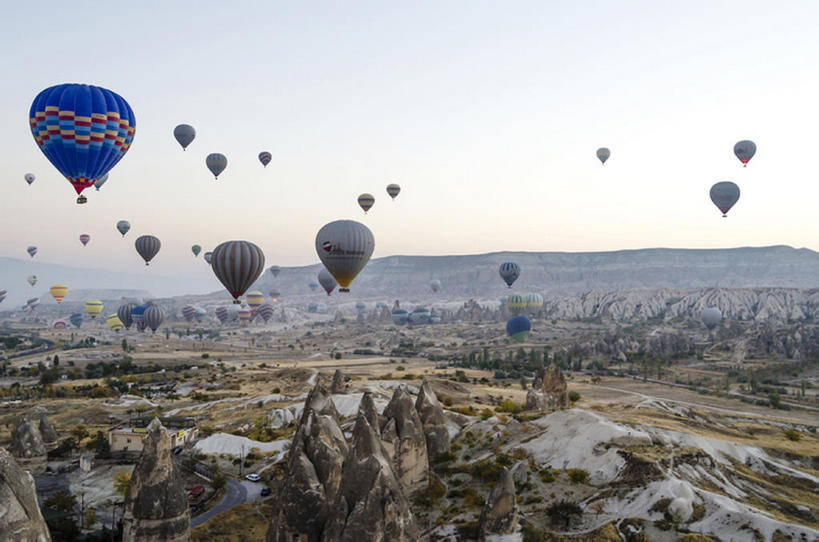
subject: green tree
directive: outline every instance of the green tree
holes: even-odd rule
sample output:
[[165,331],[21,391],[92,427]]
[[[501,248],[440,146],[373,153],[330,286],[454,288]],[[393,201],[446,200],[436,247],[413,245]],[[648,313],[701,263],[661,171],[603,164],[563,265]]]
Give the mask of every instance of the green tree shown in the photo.
[[216,472],[213,477],[211,484],[212,488],[217,492],[224,488],[227,482],[227,478],[225,474],[220,472]]
[[78,445],[81,446],[82,441],[88,436],[88,431],[85,425],[79,424],[74,427],[71,431],[72,436],[75,438]]
[[127,491],[131,478],[131,474],[130,474],[124,470],[120,470],[113,476],[113,484],[115,491],[123,497],[124,497]]
[[777,409],[781,408],[781,399],[778,393],[773,392],[768,394],[768,399],[771,407]]
[[59,355],[56,355],[56,353],[53,359],[53,365],[54,367],[59,366]]
[[47,521],[48,528],[54,541],[65,541],[76,540],[79,535],[79,528],[75,520],[76,497],[63,491],[59,491],[43,501],[43,507],[46,512],[46,516],[51,518]]
[[96,510],[90,506],[86,511],[83,526],[86,529],[91,529],[97,522],[97,517]]
[[123,351],[124,352],[128,352],[128,347],[129,349],[128,343],[126,338],[123,338],[121,342],[121,347]]

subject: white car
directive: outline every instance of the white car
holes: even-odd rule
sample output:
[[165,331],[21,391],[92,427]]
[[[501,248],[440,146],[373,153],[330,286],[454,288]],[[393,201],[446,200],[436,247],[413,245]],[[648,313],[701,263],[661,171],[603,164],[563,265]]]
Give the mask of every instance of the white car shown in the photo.
[[247,474],[245,478],[250,481],[252,482],[256,482],[260,481],[261,477],[257,474]]

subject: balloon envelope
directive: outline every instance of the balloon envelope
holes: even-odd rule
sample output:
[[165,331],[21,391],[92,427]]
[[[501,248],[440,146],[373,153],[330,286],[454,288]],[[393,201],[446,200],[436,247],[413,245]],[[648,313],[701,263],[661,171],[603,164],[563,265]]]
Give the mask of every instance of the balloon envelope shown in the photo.
[[85,246],[86,246],[90,240],[91,239],[90,235],[86,234],[82,234],[79,238],[84,247]]
[[253,310],[257,309],[264,302],[264,298],[263,294],[259,291],[255,291],[248,292],[245,298],[247,305]]
[[121,220],[117,222],[116,227],[117,229],[122,235],[124,237],[126,233],[130,230],[131,226],[129,222],[125,220]]
[[27,277],[27,282],[31,285],[29,286],[34,286],[38,280],[37,276],[33,275]]
[[114,313],[109,315],[106,319],[106,323],[109,327],[111,329],[116,332],[120,331],[123,327],[123,324],[116,313]]
[[527,302],[523,296],[518,294],[513,294],[508,296],[506,300],[506,307],[509,312],[513,314],[518,314],[525,310],[527,306]]
[[221,324],[222,323],[223,324],[228,320],[229,316],[229,311],[224,307],[221,306],[216,309],[215,313]]
[[70,316],[69,320],[71,324],[78,328],[80,328],[83,322],[83,317],[81,313],[74,313]]
[[720,182],[713,185],[710,191],[710,197],[712,201],[723,214],[723,218],[727,216],[727,212],[731,209],[738,200],[740,196],[740,189],[734,182]]
[[196,258],[201,251],[201,246],[197,244],[196,244],[192,246],[191,249]]
[[49,292],[58,304],[62,301],[67,294],[68,288],[64,285],[55,285],[50,288]]
[[600,147],[596,152],[597,157],[601,162],[603,165],[607,161],[611,154],[609,149],[604,147]]
[[399,194],[401,190],[401,188],[398,184],[392,183],[388,185],[387,184],[386,190],[389,196],[394,200]]
[[135,247],[138,253],[144,260],[147,266],[153,258],[154,258],[161,248],[161,242],[157,237],[150,235],[144,235],[137,238],[135,242]]
[[212,255],[213,253],[209,251],[204,254],[203,257],[206,262],[206,263],[210,265],[212,262]]
[[266,324],[274,313],[274,308],[269,304],[266,303],[262,305],[257,309],[257,314],[263,319]]
[[133,322],[132,316],[132,312],[137,305],[133,303],[128,303],[122,305],[118,307],[117,311],[117,315],[120,320],[127,329],[129,329]]
[[264,151],[259,153],[258,158],[261,163],[265,167],[269,164],[272,159],[272,155],[270,152]]
[[402,309],[398,309],[393,311],[392,311],[391,315],[394,323],[397,325],[403,325],[409,322],[409,314],[406,310]]
[[103,308],[103,302],[98,300],[88,300],[85,305],[85,309],[88,315],[93,319],[102,312]]
[[326,292],[328,297],[337,285],[336,281],[330,273],[323,267],[318,274],[318,281],[321,286]]
[[742,163],[745,167],[756,152],[756,146],[754,142],[749,140],[743,140],[736,143],[734,147],[734,154]]
[[131,319],[133,324],[138,331],[144,331],[146,326],[144,314],[148,307],[145,305],[140,305],[138,306],[134,306],[131,313]]
[[251,242],[239,240],[223,242],[213,250],[211,266],[216,276],[234,299],[234,303],[239,304],[238,298],[256,281],[263,271],[265,260],[264,255],[260,248]]
[[366,213],[374,204],[375,199],[374,199],[373,195],[368,193],[360,194],[357,200],[359,205],[364,211]]
[[524,298],[526,302],[526,311],[530,313],[534,313],[541,309],[544,302],[543,298],[540,294],[534,293],[529,293]]
[[36,255],[36,254],[38,250],[36,246],[30,246],[26,249],[28,253],[32,258]]
[[185,305],[181,310],[182,315],[185,320],[191,323],[196,315],[196,310],[193,306]]
[[[41,91],[33,101],[29,115],[31,132],[40,149],[50,161],[73,186],[78,195],[111,170],[129,150],[135,134],[135,116],[130,106],[121,96],[105,88],[80,84],[60,84]],[[86,199],[79,197],[77,203],[84,203]]]
[[722,313],[718,308],[714,307],[709,307],[704,309],[701,313],[701,319],[708,329],[712,329],[720,323],[722,319]]
[[366,265],[374,251],[374,238],[372,232],[364,225],[358,222],[349,220],[339,220],[327,224],[320,229],[316,237],[315,244],[316,252],[327,270],[331,273],[340,286],[339,292],[348,292],[350,283]]
[[518,342],[523,342],[528,338],[531,330],[531,323],[527,317],[523,315],[515,316],[509,319],[506,326],[507,334],[514,340]]
[[441,281],[437,279],[433,279],[430,283],[430,287],[433,293],[437,293],[439,290],[441,286]]
[[109,174],[107,173],[104,175],[94,183],[94,186],[97,191],[107,182]]
[[30,185],[34,182],[36,178],[34,174],[28,173],[24,175],[24,180],[28,183],[26,184]]
[[219,174],[221,174],[225,169],[227,165],[227,158],[223,154],[217,153],[211,153],[206,158],[206,165],[209,170],[214,174],[215,179],[218,179]]
[[507,285],[511,288],[512,284],[516,281],[520,274],[520,268],[517,263],[511,262],[505,262],[500,265],[499,269],[499,273],[501,277]]
[[182,146],[183,150],[185,150],[195,138],[196,134],[194,127],[187,124],[179,124],[174,129],[174,136],[178,143]]
[[276,277],[280,274],[281,270],[280,266],[276,265],[272,265],[269,270],[271,274],[275,277]]
[[152,332],[155,332],[159,327],[164,319],[164,311],[158,306],[153,304],[148,306],[144,312],[144,321],[146,326],[151,328]]

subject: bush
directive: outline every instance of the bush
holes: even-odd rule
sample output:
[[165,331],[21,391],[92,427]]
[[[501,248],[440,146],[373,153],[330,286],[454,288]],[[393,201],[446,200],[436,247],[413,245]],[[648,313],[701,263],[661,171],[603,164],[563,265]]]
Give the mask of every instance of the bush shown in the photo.
[[582,514],[582,509],[575,503],[564,500],[554,503],[547,508],[546,512],[552,523],[557,523],[558,520],[562,521],[565,528],[569,527],[571,521],[573,516],[578,516]]
[[788,429],[784,431],[784,433],[785,437],[789,440],[795,442],[797,442],[801,440],[801,433],[793,429]]
[[567,474],[570,480],[574,483],[583,483],[587,482],[589,477],[589,473],[582,469],[568,469]]
[[575,391],[570,391],[568,395],[570,401],[574,403],[575,402],[579,401],[581,397],[580,393],[579,393]]
[[497,412],[513,413],[512,414],[519,412],[521,409],[519,405],[514,402],[510,400],[504,400],[496,409]]

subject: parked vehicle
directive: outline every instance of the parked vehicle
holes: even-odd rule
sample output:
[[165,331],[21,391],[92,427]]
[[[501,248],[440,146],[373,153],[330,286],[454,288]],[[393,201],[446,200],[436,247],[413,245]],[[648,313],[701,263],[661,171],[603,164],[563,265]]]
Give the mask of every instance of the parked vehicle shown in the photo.
[[261,477],[257,474],[247,474],[245,478],[250,481],[255,482],[256,482],[260,481]]

